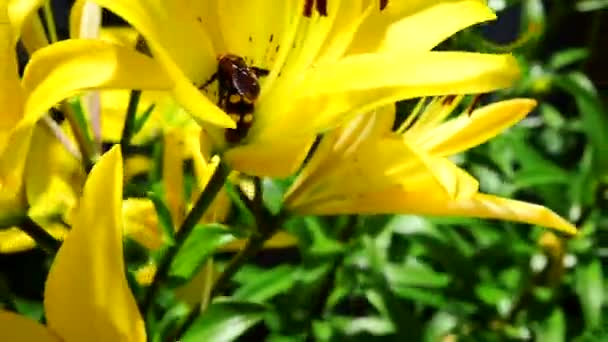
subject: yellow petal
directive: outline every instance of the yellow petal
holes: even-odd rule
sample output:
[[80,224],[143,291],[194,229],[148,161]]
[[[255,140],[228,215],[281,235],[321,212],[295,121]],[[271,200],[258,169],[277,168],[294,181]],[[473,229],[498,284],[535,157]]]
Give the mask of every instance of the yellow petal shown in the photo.
[[409,53],[428,51],[455,33],[469,26],[482,22],[496,19],[496,16],[489,7],[479,0],[465,0],[463,1],[444,1],[408,16],[390,25],[387,30],[384,40],[381,45],[381,49]]
[[197,4],[191,1],[183,0],[166,1],[160,0],[91,0],[94,2],[121,17],[135,28],[144,38],[153,51],[153,55],[164,62],[170,61],[177,68],[183,71],[184,76],[203,83],[205,78],[211,75],[216,67],[215,52],[208,35],[197,18],[210,15],[206,13],[197,13]]
[[173,93],[177,101],[192,115],[198,120],[227,128],[234,128],[235,124],[230,117],[207,98],[193,83],[201,85],[213,74],[217,67],[216,55],[208,35],[199,21],[204,15],[193,10],[199,7],[183,0],[167,1],[151,0],[93,0],[99,5],[106,8],[120,16],[128,22],[143,35],[155,56],[174,83]]
[[57,254],[47,279],[44,298],[45,310],[49,327],[67,341],[146,341],[145,327],[124,275],[125,266],[123,258],[121,213],[122,185],[122,160],[119,146],[115,146],[101,158],[90,173],[71,232],[64,242]]
[[123,201],[122,205],[123,215],[123,220],[125,228],[125,234],[133,239],[143,246],[150,250],[157,250],[163,245],[162,233],[159,228],[157,215],[152,201],[146,198],[130,198]]
[[60,342],[63,340],[60,338],[43,325],[35,321],[20,315],[11,312],[0,310],[0,341],[21,342],[28,342],[32,341],[41,342]]
[[95,89],[170,89],[173,85],[161,68],[153,59],[122,46],[96,40],[78,40],[74,39],[58,42],[36,52],[28,64],[24,73],[23,83],[29,97],[26,103],[24,121],[29,122],[35,122],[52,106],[58,102],[81,91]]
[[378,1],[368,1],[373,7],[374,11],[361,25],[351,45],[349,54],[373,52],[383,45],[399,50],[400,46],[393,44],[401,30],[406,35],[402,35],[403,51],[411,49],[418,51],[425,49],[430,49],[446,38],[460,30],[476,23],[492,19],[490,10],[485,6],[485,1],[481,0],[410,0],[406,1],[390,1],[383,11],[378,11]]
[[[6,2],[3,2],[0,6],[0,104],[2,104],[2,120],[0,120],[0,131],[7,131],[14,127],[21,118],[23,106],[23,92],[20,82],[18,72],[16,54],[16,41],[13,36],[13,29],[8,17]],[[3,148],[3,143],[0,138],[0,152]]]
[[[264,243],[263,249],[276,249],[287,248],[291,247],[296,246],[298,241],[296,237],[284,231],[280,231],[273,235],[270,239]],[[220,249],[223,252],[236,252],[242,249],[246,243],[246,239],[239,239],[222,246]]]
[[[218,25],[223,42],[222,46],[224,50],[219,50],[218,52],[225,51],[250,58],[253,64],[259,67],[271,69],[276,50],[272,43],[278,46],[283,38],[286,30],[293,19],[290,15],[289,11],[294,2],[281,0],[252,0],[244,2],[240,0],[217,1],[216,13],[202,13],[202,21],[214,22]],[[271,20],[258,20],[261,18],[274,18]],[[210,23],[205,26],[209,29]],[[248,28],[244,32],[242,28]]]
[[10,133],[7,141],[6,148],[0,152],[0,207],[1,215],[9,215],[12,213],[18,213],[22,214],[26,206],[26,202],[23,184],[23,175],[31,139],[33,127],[30,125],[18,127]]
[[[120,44],[125,46],[134,48],[136,46],[138,33],[133,29],[129,27],[118,26],[114,27],[105,27],[101,29],[100,36],[99,38],[106,41],[117,44]],[[89,0],[82,0],[87,1]]]
[[509,86],[519,75],[517,62],[512,55],[495,55],[474,53],[443,51],[437,52],[432,52],[409,54],[387,53],[365,54],[346,57],[338,62],[317,67],[308,75],[302,86],[305,91],[304,96],[309,96],[371,89],[401,87],[416,93],[414,97],[433,95],[469,93],[478,93],[483,91],[472,91],[476,88],[485,88],[489,90]]
[[[32,238],[17,227],[14,227],[0,230],[0,254],[16,253],[26,251],[36,247],[36,243]],[[69,231],[63,224],[52,224],[44,226],[44,229],[52,235],[56,239],[63,240]]]
[[162,172],[166,203],[171,214],[172,220],[174,227],[179,227],[184,219],[185,211],[184,176],[183,168],[184,162],[184,157],[183,153],[185,144],[183,131],[179,129],[175,129],[165,133],[163,144],[163,163]]
[[317,214],[326,215],[359,213],[364,214],[395,213],[441,216],[457,216],[474,217],[512,221],[549,227],[567,234],[576,234],[576,228],[564,219],[546,207],[521,201],[513,200],[480,193],[474,195],[469,198],[451,199],[446,196],[438,196],[439,192],[430,190],[426,191],[410,191],[405,187],[394,187],[388,190],[377,192],[371,192],[358,197],[347,200],[322,203],[318,205],[300,209],[301,214]]
[[476,110],[469,115],[462,115],[458,118],[441,126],[436,130],[428,132],[434,137],[424,144],[424,148],[434,154],[442,156],[446,156],[458,153],[464,151],[481,144],[494,137],[506,129],[520,121],[536,106],[536,101],[529,99],[512,99],[491,104]]
[[280,144],[273,142],[253,142],[249,144],[238,146],[227,151],[224,156],[229,165],[235,170],[251,175],[277,177],[286,177],[294,173],[301,164],[306,156],[308,151],[314,140],[313,136],[297,140],[283,139]]
[[12,24],[15,29],[12,40],[13,42],[17,42],[19,40],[21,29],[26,21],[33,15],[35,15],[37,10],[42,6],[44,0],[4,0],[3,2],[8,3],[8,13],[10,20]]
[[[356,114],[372,110],[380,106],[415,97],[452,94],[482,93],[509,86],[519,75],[516,59],[509,55],[492,55],[458,52],[427,52],[411,56],[394,54],[372,54],[347,57],[338,62],[317,67],[307,74],[306,79],[295,89],[290,90],[291,95],[283,94],[281,99],[292,97],[292,101],[283,101],[279,112],[273,114],[273,118],[265,121],[261,118],[255,123],[260,125],[258,135],[269,138],[284,136],[284,132],[292,132],[302,134],[313,134],[333,128]],[[274,111],[273,106],[261,100],[259,104],[259,111]]]
[[65,148],[45,125],[38,125],[35,129],[32,139],[31,147],[29,151],[25,173],[25,178],[27,198],[30,205],[29,213],[30,217],[38,222],[37,218],[42,218],[57,214],[65,214],[75,206],[78,198],[80,189],[84,183],[85,175],[79,161],[74,156],[67,152]]

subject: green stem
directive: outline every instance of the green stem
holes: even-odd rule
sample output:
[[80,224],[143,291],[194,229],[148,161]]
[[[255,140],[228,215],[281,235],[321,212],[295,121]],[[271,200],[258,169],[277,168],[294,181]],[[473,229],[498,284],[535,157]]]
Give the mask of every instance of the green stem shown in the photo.
[[44,2],[43,9],[44,18],[46,22],[50,41],[53,43],[58,41],[56,26],[51,5],[51,2],[52,1],[48,0]]
[[78,120],[75,113],[70,104],[66,100],[61,104],[61,108],[70,126],[77,144],[79,148],[82,158],[82,163],[84,168],[87,173],[91,170],[94,164],[94,159],[93,157],[94,153],[92,144],[90,140],[87,136],[85,130],[86,128],[81,125]]
[[49,233],[41,227],[28,217],[24,215],[21,219],[17,227],[32,238],[38,245],[42,249],[49,254],[52,255],[56,254],[58,250],[62,243],[56,239]]
[[[277,216],[272,218],[273,220],[272,224],[265,226],[258,227],[260,231],[252,236],[247,240],[246,244],[231,260],[213,284],[211,291],[210,299],[212,300],[215,296],[219,295],[228,284],[234,274],[248,261],[262,249],[266,241],[270,239],[276,232],[286,217],[283,212]],[[175,340],[179,340],[182,336],[190,327],[201,313],[204,308],[203,306],[196,306],[188,315],[175,334]]]
[[125,118],[125,121],[120,142],[121,148],[124,156],[126,149],[130,143],[133,135],[135,126],[137,109],[141,96],[141,90],[131,90],[129,100],[128,106]]
[[141,306],[141,311],[144,316],[151,308],[161,284],[167,277],[173,260],[190,234],[218,193],[222,188],[230,172],[227,166],[221,161],[206,187],[198,199],[190,212],[189,212],[175,236],[175,243],[169,246],[162,257],[151,284],[145,296]]

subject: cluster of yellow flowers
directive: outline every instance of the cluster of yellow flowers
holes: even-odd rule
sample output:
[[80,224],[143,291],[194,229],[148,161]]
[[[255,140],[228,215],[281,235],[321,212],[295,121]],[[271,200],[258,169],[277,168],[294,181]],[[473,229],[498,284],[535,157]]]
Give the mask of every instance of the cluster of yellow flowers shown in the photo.
[[[132,89],[142,90],[139,106],[155,105],[152,116],[129,142],[144,141],[155,135],[164,137],[163,181],[166,202],[176,227],[183,223],[191,202],[183,197],[183,160],[192,159],[197,180],[194,198],[199,196],[221,163],[234,172],[257,177],[296,177],[283,199],[284,212],[294,215],[401,213],[432,215],[456,215],[509,220],[551,227],[571,235],[577,231],[571,224],[542,206],[480,193],[477,181],[448,158],[483,143],[524,118],[536,105],[531,99],[512,99],[455,113],[466,97],[509,87],[519,74],[514,56],[432,50],[458,30],[496,18],[483,0],[378,1],[230,0],[213,1],[161,0],[77,0],[70,13],[70,39],[49,42],[38,13],[43,0],[0,0],[0,229],[0,252],[14,252],[36,246],[27,233],[27,226],[40,226],[53,238],[64,239],[48,277],[45,294],[47,328],[12,313],[0,312],[0,340],[13,341],[146,341],[143,319],[125,279],[122,246],[123,230],[149,249],[158,249],[163,243],[152,201],[145,199],[123,199],[123,184],[136,172],[147,168],[150,160],[122,157],[120,146],[103,153],[101,141],[124,142],[123,127]],[[243,82],[260,82],[254,97],[243,98],[247,85],[232,79],[229,94],[242,96],[231,101],[217,81],[205,86],[218,70],[218,56],[241,56],[246,65],[264,71],[264,76],[243,75]],[[248,103],[248,127],[237,140],[227,139],[226,129],[240,129],[225,101]],[[422,98],[401,127],[394,129],[396,101]],[[203,220],[222,221],[230,201],[221,191]],[[131,28],[101,27],[101,7],[111,11],[130,24]],[[18,73],[16,47],[20,41],[30,57],[22,76]],[[91,132],[77,129],[79,117],[72,108],[76,94]],[[278,246],[294,242],[286,233],[278,233],[269,243]],[[62,124],[50,117],[59,107],[66,120]],[[230,65],[235,73],[252,71],[245,67]],[[310,151],[319,135],[322,140]]]

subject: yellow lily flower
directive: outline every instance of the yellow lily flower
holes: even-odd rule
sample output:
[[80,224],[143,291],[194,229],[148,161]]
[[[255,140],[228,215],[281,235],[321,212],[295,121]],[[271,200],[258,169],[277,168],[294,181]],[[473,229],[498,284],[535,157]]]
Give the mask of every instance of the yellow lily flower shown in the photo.
[[[14,33],[20,30],[14,26],[9,17],[7,2],[1,2],[0,7],[0,104],[2,108],[2,120],[0,120],[0,215],[2,220],[17,216],[24,216],[27,205],[23,181],[23,175],[33,127],[31,125],[16,127],[23,114],[23,105],[25,97],[18,74],[15,50],[16,42]],[[14,228],[8,228],[0,232],[0,252],[13,247],[13,242],[4,239],[9,237],[21,232]]]
[[[130,70],[115,67],[118,49],[123,60],[144,59],[139,53],[120,49],[116,44],[75,40],[58,44],[38,56],[38,63],[50,64],[62,76],[75,79],[64,86],[53,83],[64,93],[84,88],[114,88],[128,85],[137,89],[170,89],[178,103],[201,123],[222,127],[204,126],[225,159],[235,170],[258,176],[287,176],[298,168],[316,135],[341,123],[350,116],[396,100],[432,95],[486,92],[509,85],[518,74],[515,59],[509,55],[491,55],[430,50],[452,34],[468,26],[496,18],[491,10],[480,0],[438,1],[419,1],[405,5],[393,1],[381,12],[377,1],[360,0],[317,2],[318,11],[306,11],[311,1],[257,0],[245,2],[230,0],[193,2],[189,1],[95,0],[94,2],[124,18],[144,37],[160,65],[129,63]],[[224,128],[235,128],[235,121],[218,106],[216,85],[202,87],[218,69],[217,56],[232,54],[243,57],[249,66],[268,70],[268,75],[259,78],[260,92],[255,103],[251,128],[242,140],[234,144],[226,142]],[[106,70],[112,65],[112,77],[82,76],[84,72],[90,74],[92,53],[98,69]],[[28,109],[28,117],[35,119],[39,110]],[[159,76],[158,83],[149,81],[151,76]],[[46,105],[60,98],[53,96]],[[167,75],[162,85],[160,75]]]
[[[28,95],[22,84],[17,71],[16,56],[16,39],[21,38],[24,43],[27,35],[35,25],[37,16],[35,12],[42,5],[41,1],[7,1],[0,3],[0,34],[3,38],[0,43],[0,58],[2,65],[0,83],[0,102],[3,106],[4,114],[0,127],[0,207],[2,217],[21,216],[28,216],[55,237],[61,239],[68,232],[64,226],[55,222],[49,222],[48,218],[61,216],[65,222],[70,222],[70,211],[74,206],[83,182],[84,175],[75,157],[71,155],[49,129],[50,125],[19,124],[24,114],[24,105]],[[29,236],[15,226],[0,231],[0,253],[11,253],[33,248],[36,244]]]
[[100,159],[91,172],[84,188],[84,193],[75,216],[72,230],[57,253],[47,279],[44,297],[44,303],[47,325],[45,326],[13,313],[0,310],[0,341],[146,341],[144,322],[138,311],[135,300],[130,292],[124,272],[125,267],[123,258],[121,214],[122,184],[122,161],[119,147],[114,147]]
[[443,97],[435,99],[425,107],[423,100],[397,132],[391,132],[396,110],[392,106],[360,116],[325,137],[315,153],[286,194],[285,203],[288,210],[305,215],[393,213],[452,216],[467,216],[516,221],[554,228],[568,234],[576,234],[576,228],[558,215],[542,206],[480,193],[475,179],[450,161],[447,157],[483,143],[520,120],[535,107],[535,101],[527,99],[516,99],[498,102],[478,109],[470,113],[468,109],[454,119],[445,120],[459,102],[461,97]]
[[4,0],[7,4],[9,16],[13,27],[19,28],[13,32],[13,37],[12,41],[17,42],[20,38],[26,49],[30,54],[42,47],[48,45],[48,40],[42,23],[39,16],[38,17],[37,12],[42,6],[45,0]]

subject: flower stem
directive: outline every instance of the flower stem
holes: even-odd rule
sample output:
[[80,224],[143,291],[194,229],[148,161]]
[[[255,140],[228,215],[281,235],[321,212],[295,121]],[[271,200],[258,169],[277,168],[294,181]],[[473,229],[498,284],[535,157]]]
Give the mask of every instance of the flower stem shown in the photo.
[[44,19],[45,19],[48,30],[48,35],[51,42],[52,43],[57,42],[58,40],[56,26],[50,0],[46,0],[48,1],[45,1],[43,7],[43,11]]
[[33,239],[38,245],[42,249],[50,255],[55,255],[62,243],[56,239],[49,233],[28,217],[24,215],[19,221],[18,226],[20,230],[21,230]]
[[134,133],[136,119],[136,115],[138,106],[141,96],[141,90],[131,90],[129,100],[127,111],[126,113],[124,125],[120,142],[123,154],[125,154],[125,150],[129,145],[131,140]]
[[169,246],[162,257],[149,289],[147,291],[141,306],[141,313],[145,316],[147,312],[152,308],[153,301],[156,296],[161,284],[167,277],[173,260],[196,225],[200,220],[207,209],[223,186],[230,172],[229,168],[222,162],[220,162],[206,187],[197,200],[192,209],[188,214],[177,232],[175,236],[175,243]]
[[61,104],[61,108],[70,126],[80,151],[82,158],[81,160],[84,168],[87,173],[91,170],[94,164],[94,159],[93,157],[94,153],[92,143],[86,132],[86,128],[80,123],[74,110],[69,102],[65,101]]
[[[258,227],[258,232],[253,235],[247,240],[246,244],[231,260],[213,284],[211,291],[210,300],[221,293],[223,289],[227,286],[232,277],[245,263],[262,249],[265,243],[276,233],[286,216],[281,212],[279,215],[272,218],[272,223],[268,225]],[[190,327],[202,312],[205,307],[198,305],[188,315],[185,320],[175,333],[175,339],[179,340],[181,337]]]

